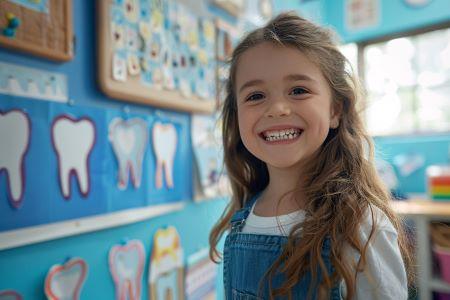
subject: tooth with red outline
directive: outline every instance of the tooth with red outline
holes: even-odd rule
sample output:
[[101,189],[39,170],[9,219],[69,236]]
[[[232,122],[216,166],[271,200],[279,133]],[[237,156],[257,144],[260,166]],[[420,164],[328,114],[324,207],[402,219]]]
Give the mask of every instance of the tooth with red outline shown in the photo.
[[85,118],[81,118],[77,120],[67,115],[61,115],[54,120],[52,127],[52,139],[54,148],[57,154],[59,170],[59,181],[64,198],[69,199],[71,195],[70,180],[71,175],[74,174],[77,178],[80,191],[83,197],[87,196],[90,190],[89,175],[89,156],[92,151],[95,141],[95,126],[92,120]]
[[7,176],[8,188],[10,202],[13,207],[17,208],[21,205],[23,198],[25,184],[24,163],[24,158],[27,152],[29,146],[31,126],[31,123],[27,114],[18,110],[11,110],[5,113],[0,112],[0,174],[4,169]]
[[0,292],[0,300],[23,300],[23,296],[14,290],[3,290],[1,291]]
[[153,127],[153,146],[156,157],[156,186],[158,189],[162,188],[163,182],[163,170],[165,174],[165,181],[168,188],[173,188],[174,185],[173,180],[173,162],[174,160],[177,142],[177,134],[175,126],[172,124],[164,124],[157,122]]
[[47,275],[45,281],[45,294],[49,300],[78,300],[80,295],[81,290],[87,275],[88,267],[86,262],[81,258],[73,258],[62,265],[58,264],[52,266]]
[[116,289],[116,299],[121,300],[136,300],[141,299],[142,281],[143,271],[145,263],[145,254],[144,247],[141,241],[137,240],[133,240],[124,245],[117,245],[112,247],[109,253],[109,265]]

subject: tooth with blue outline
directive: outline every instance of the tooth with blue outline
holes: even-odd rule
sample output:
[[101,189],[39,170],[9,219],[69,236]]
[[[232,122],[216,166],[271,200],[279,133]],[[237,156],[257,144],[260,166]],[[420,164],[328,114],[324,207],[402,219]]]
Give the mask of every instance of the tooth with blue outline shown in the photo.
[[163,171],[165,174],[165,183],[168,188],[173,188],[174,185],[173,180],[173,164],[175,156],[177,141],[177,133],[174,124],[164,124],[157,122],[153,127],[153,146],[156,158],[156,175],[155,173],[156,181],[155,185],[158,189],[162,188],[163,184]]
[[117,245],[111,248],[109,255],[109,263],[110,269],[116,288],[116,299],[121,299],[136,300],[141,299],[142,283],[142,279],[145,262],[145,251],[142,242],[138,240],[133,240],[124,245]]
[[109,139],[111,143],[118,162],[118,187],[122,190],[127,188],[129,174],[130,172],[134,188],[139,188],[141,184],[142,174],[142,167],[145,151],[148,141],[148,135],[147,124],[144,119],[134,118],[126,121],[121,118],[114,118],[109,125]]
[[74,174],[77,178],[80,191],[83,197],[86,197],[90,190],[89,175],[89,156],[93,148],[95,141],[95,125],[89,118],[81,118],[76,120],[66,115],[62,115],[55,119],[52,126],[52,137],[53,145],[57,154],[59,170],[59,181],[64,198],[69,199],[71,195],[70,180],[71,175]]
[[7,176],[8,188],[10,202],[13,207],[17,208],[21,205],[23,198],[25,184],[24,163],[24,158],[28,149],[30,137],[30,121],[27,114],[18,110],[12,110],[3,114],[0,110],[0,175],[2,170],[5,170]]

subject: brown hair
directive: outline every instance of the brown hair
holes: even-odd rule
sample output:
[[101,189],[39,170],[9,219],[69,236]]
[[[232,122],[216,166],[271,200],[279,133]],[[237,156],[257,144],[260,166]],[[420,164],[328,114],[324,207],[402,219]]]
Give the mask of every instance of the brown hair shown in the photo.
[[[288,242],[281,254],[266,274],[270,277],[280,271],[285,274],[286,280],[280,288],[272,289],[269,279],[270,296],[291,295],[291,290],[306,272],[311,272],[314,284],[318,282],[318,269],[323,274],[320,286],[324,289],[331,289],[341,278],[345,281],[348,299],[353,298],[355,293],[356,272],[364,270],[368,245],[375,231],[374,207],[379,208],[389,219],[398,232],[398,242],[409,277],[411,278],[411,257],[408,244],[399,218],[390,207],[390,195],[376,173],[373,162],[373,146],[370,138],[366,133],[355,104],[360,97],[358,85],[347,60],[337,48],[331,32],[310,22],[292,13],[282,13],[270,21],[266,26],[257,29],[248,34],[235,49],[231,58],[230,72],[226,87],[226,96],[222,111],[222,128],[224,152],[224,162],[230,179],[233,198],[210,233],[210,256],[216,263],[221,256],[216,247],[223,234],[229,227],[230,220],[235,211],[243,207],[245,201],[264,189],[269,181],[269,174],[265,163],[254,156],[245,148],[239,134],[235,84],[235,74],[239,59],[245,51],[257,45],[267,42],[300,50],[320,68],[332,91],[332,103],[340,110],[339,125],[337,129],[331,129],[317,156],[306,168],[306,180],[303,189],[307,197],[306,209],[307,215],[305,221],[295,226],[288,235]],[[320,252],[326,237],[330,237],[331,247],[330,259],[335,270],[334,274],[329,274]],[[371,232],[366,244],[359,237],[360,226],[365,222],[367,213],[371,214],[373,222]],[[360,259],[356,264],[345,257],[344,246],[352,248],[360,255]],[[300,228],[302,238],[299,242]]]

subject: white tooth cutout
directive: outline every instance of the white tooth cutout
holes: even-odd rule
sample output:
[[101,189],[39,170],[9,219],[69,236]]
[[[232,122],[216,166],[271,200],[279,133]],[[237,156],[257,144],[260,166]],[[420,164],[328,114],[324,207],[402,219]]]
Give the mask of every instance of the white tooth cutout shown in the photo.
[[174,160],[177,142],[177,134],[175,126],[172,124],[164,124],[156,122],[153,127],[152,133],[153,141],[153,147],[156,157],[156,172],[155,176],[156,180],[155,184],[158,189],[162,188],[163,184],[163,171],[164,169],[166,186],[169,188],[174,188],[173,177],[173,162]]
[[142,177],[142,168],[143,160],[148,141],[148,133],[147,124],[144,119],[136,118],[125,120],[117,117],[110,122],[109,129],[109,139],[111,143],[118,162],[118,188],[121,190],[125,190],[128,184],[129,173],[131,173],[131,177],[134,188],[140,188]]
[[22,204],[25,185],[25,170],[24,159],[29,147],[31,130],[31,123],[27,114],[22,111],[14,109],[4,113],[0,112],[0,174],[5,171],[7,178],[7,183],[10,203],[14,208],[18,208]]
[[81,258],[73,258],[62,265],[59,264],[53,265],[47,274],[45,281],[45,294],[49,300],[78,300],[80,295],[81,290],[87,276],[88,266],[86,262]]
[[124,245],[116,245],[112,247],[109,253],[109,267],[115,284],[116,298],[118,300],[137,300],[141,299],[142,281],[143,273],[145,262],[145,251],[142,242],[138,240],[133,240]]
[[54,119],[52,126],[52,142],[58,158],[59,178],[62,193],[65,199],[69,199],[71,195],[70,180],[72,173],[77,177],[80,193],[85,198],[88,194],[90,189],[89,160],[89,156],[95,144],[95,126],[93,121],[85,117],[77,120],[67,115],[62,115]]

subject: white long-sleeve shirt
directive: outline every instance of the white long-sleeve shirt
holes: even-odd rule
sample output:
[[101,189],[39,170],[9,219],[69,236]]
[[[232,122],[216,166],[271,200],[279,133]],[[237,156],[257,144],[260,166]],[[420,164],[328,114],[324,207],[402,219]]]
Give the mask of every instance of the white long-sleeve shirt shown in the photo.
[[[365,300],[373,300],[377,299],[390,300],[400,300],[408,298],[407,278],[405,268],[397,241],[397,232],[385,214],[379,209],[374,206],[374,216],[376,219],[376,230],[367,250],[366,257],[367,261],[366,270],[357,274],[356,283],[356,293],[354,299]],[[241,232],[245,233],[287,236],[291,229],[294,225],[303,221],[305,217],[305,212],[301,210],[289,214],[276,217],[263,217],[255,215],[253,211],[255,206],[254,204]],[[366,217],[366,221],[360,227],[360,237],[363,244],[368,240],[372,227],[372,217],[369,212]],[[349,246],[345,253],[356,262],[359,260],[359,254]],[[345,285],[342,283],[343,295],[346,296]]]

